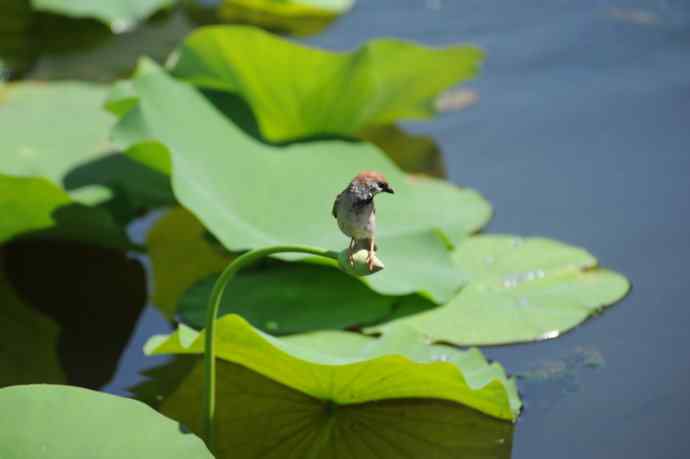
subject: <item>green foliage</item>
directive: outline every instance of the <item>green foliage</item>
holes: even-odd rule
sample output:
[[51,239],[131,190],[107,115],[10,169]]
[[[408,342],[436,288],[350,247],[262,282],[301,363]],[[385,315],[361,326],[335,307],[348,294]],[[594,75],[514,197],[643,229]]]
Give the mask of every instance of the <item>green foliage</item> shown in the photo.
[[[344,332],[323,332],[291,338],[278,339],[259,332],[237,315],[227,315],[217,321],[217,357],[225,361],[237,363],[287,386],[319,399],[342,405],[348,405],[377,400],[408,398],[435,398],[458,402],[500,419],[514,420],[521,407],[514,382],[506,378],[504,371],[498,364],[488,364],[477,350],[463,352],[449,347],[426,345],[423,337],[410,330],[402,330],[384,339],[378,340]],[[176,332],[168,336],[155,336],[144,346],[147,354],[198,354],[204,351],[203,335],[183,325]]]
[[159,9],[171,6],[175,0],[31,0],[33,7],[38,10],[79,18],[94,18],[102,21],[118,32],[129,28],[135,23],[149,16]]
[[42,83],[29,82],[9,85],[0,88],[0,123],[3,127],[3,134],[0,138],[0,148],[3,152],[3,159],[0,171],[7,174],[26,176],[39,176],[47,178],[57,184],[61,184],[70,171],[76,166],[100,157],[113,150],[107,139],[115,121],[114,117],[101,109],[107,90],[106,86],[78,82]]
[[[3,0],[0,18],[0,69],[3,61],[6,68],[4,74],[0,73],[0,80],[21,78],[42,81],[86,80],[96,82],[111,82],[117,78],[125,78],[130,75],[139,57],[145,55],[160,62],[164,60],[180,39],[192,30],[194,26],[180,7],[167,14],[156,15],[127,33],[121,33],[94,19],[72,17],[38,11],[32,8],[29,0]],[[118,27],[132,25],[121,22]],[[97,0],[90,3],[96,6]]]
[[181,457],[192,459],[212,459],[211,455],[199,438],[183,431],[179,424],[159,414],[140,402],[75,387],[51,385],[28,385],[0,389],[0,404],[5,415],[0,418],[0,456],[4,459],[21,459],[43,457],[81,459],[101,459],[119,457],[142,459]]
[[[587,251],[546,239],[491,235],[474,236],[491,218],[491,207],[478,192],[446,183],[441,153],[432,138],[407,134],[397,123],[422,118],[474,101],[469,92],[456,92],[439,104],[440,94],[476,74],[484,53],[470,46],[430,48],[394,39],[371,40],[355,51],[339,53],[297,45],[253,27],[202,27],[187,38],[168,62],[168,72],[144,58],[133,78],[108,86],[66,81],[57,83],[13,83],[0,87],[0,245],[0,386],[36,382],[63,382],[99,388],[109,380],[147,298],[143,267],[124,252],[132,248],[123,227],[152,208],[175,206],[152,226],[145,245],[153,268],[153,302],[166,317],[203,329],[212,287],[220,272],[243,251],[281,245],[321,246],[329,258],[348,246],[329,212],[334,198],[358,171],[370,169],[384,173],[397,194],[377,198],[377,256],[387,268],[361,279],[338,270],[336,260],[284,254],[241,270],[225,290],[217,323],[218,397],[217,423],[218,457],[294,456],[307,457],[510,457],[512,422],[522,408],[515,384],[498,363],[488,363],[477,349],[463,351],[433,342],[467,345],[505,344],[556,337],[625,295],[630,286],[623,276],[600,268]],[[54,385],[0,389],[0,406],[13,416],[0,419],[0,458],[33,457],[42,445],[53,456],[211,457],[195,436],[182,434],[178,426],[134,402]],[[1,68],[27,69],[39,53],[88,48],[109,62],[105,80],[126,72],[156,26],[117,38],[97,21],[34,13],[27,2],[14,1],[0,27],[13,40],[0,43]],[[137,393],[168,415],[200,432],[204,334],[182,324],[174,334],[150,338],[145,350],[151,354],[177,354],[173,363],[152,371]],[[220,18],[295,34],[312,34],[351,7],[352,0],[225,0],[217,7]],[[33,0],[33,7],[70,16],[98,18],[117,32],[172,4],[172,0],[124,0],[96,1]],[[32,75],[54,77],[72,73],[39,64]],[[102,66],[82,52],[66,68]],[[54,37],[35,32],[54,20]],[[189,26],[176,15],[169,33]],[[159,60],[170,44],[150,48]],[[380,338],[342,331],[362,328]]]
[[[435,306],[429,301],[418,296],[398,297],[381,295],[369,289],[356,279],[343,275],[332,267],[273,261],[265,263],[252,271],[242,270],[225,291],[220,314],[238,313],[256,327],[273,334],[283,334],[377,323],[392,315],[405,303],[414,303],[417,311]],[[147,245],[153,268],[154,285],[153,302],[170,319],[177,313],[181,322],[203,329],[211,290],[218,274],[234,257],[209,241],[202,224],[187,210],[177,207],[155,223],[148,236]]]
[[220,19],[225,22],[250,24],[274,31],[299,35],[312,35],[321,31],[340,15],[348,11],[354,5],[354,0],[222,0],[217,12]]
[[[400,301],[412,301],[424,308],[432,307],[433,303],[420,297],[403,298],[376,294],[356,279],[343,275],[336,269],[298,263],[278,263],[274,266],[242,273],[225,289],[220,315],[231,313],[239,314],[257,328],[273,334],[287,334],[326,329],[341,329],[380,322],[393,314]],[[204,328],[210,292],[218,276],[213,274],[187,290],[180,300],[177,311],[182,321],[197,328]]]
[[391,123],[404,119],[423,119],[435,114],[434,100],[440,92],[475,75],[484,54],[477,48],[458,46],[443,49],[427,48],[411,43],[389,39],[372,40],[358,50],[350,53],[336,53],[297,45],[257,29],[242,27],[207,27],[194,32],[177,51],[173,74],[196,85],[240,94],[250,105],[263,135],[271,141],[281,141],[323,134],[353,134],[370,125]]
[[[434,399],[392,399],[349,405],[339,405],[312,397],[283,385],[239,365],[219,360],[217,396],[218,400],[216,458],[301,457],[375,459],[405,457],[431,457],[439,459],[454,459],[461,457],[509,458],[512,446],[513,424],[498,420],[456,403]],[[157,399],[156,406],[164,414],[185,423],[195,432],[199,431],[200,409],[198,401],[199,388],[202,384],[202,367],[198,364],[189,372],[195,361],[180,361],[179,357],[173,364],[148,372],[153,379],[134,390],[136,394]]]
[[[348,240],[337,232],[330,210],[335,195],[363,168],[381,171],[396,188],[396,198],[380,199],[377,205],[381,230],[377,236],[381,259],[390,267],[368,279],[369,286],[381,293],[399,295],[422,291],[438,301],[448,300],[459,285],[447,245],[448,240],[457,242],[486,223],[491,213],[489,204],[475,191],[459,188],[439,180],[407,177],[370,144],[338,140],[327,140],[281,146],[269,145],[256,140],[239,129],[220,113],[202,94],[160,72],[149,71],[138,77],[134,82],[140,104],[126,113],[113,133],[123,146],[135,139],[158,139],[171,151],[173,189],[179,201],[195,213],[210,231],[230,250],[234,251],[279,244],[304,244],[333,248],[345,247]],[[314,170],[318,163],[318,173],[304,175],[304,170]],[[430,195],[437,204],[428,206]],[[247,182],[261,186],[246,186]]]
[[0,244],[20,236],[81,241],[99,245],[126,248],[130,246],[129,240],[121,227],[117,225],[110,214],[103,209],[84,205],[73,201],[67,193],[46,179],[17,177],[0,174],[0,215],[4,215],[0,223]]
[[[46,84],[30,83],[12,84],[0,89],[0,125],[7,128],[0,140],[0,148],[4,153],[0,173],[28,177],[42,177],[67,190],[72,199],[81,203],[103,205],[119,221],[128,221],[141,210],[175,202],[167,177],[129,157],[118,153],[107,138],[116,119],[101,108],[107,93],[107,86],[84,83],[62,82]],[[34,134],[39,129],[40,135]]]
[[524,239],[511,236],[484,235],[469,238],[457,247],[454,253],[460,271],[467,284],[450,302],[436,309],[388,323],[371,331],[393,332],[399,327],[406,329],[411,327],[435,340],[464,345],[479,345],[502,344],[552,338],[574,327],[603,307],[620,300],[628,291],[630,283],[622,276],[613,272],[596,268],[596,259],[584,250],[542,238]]

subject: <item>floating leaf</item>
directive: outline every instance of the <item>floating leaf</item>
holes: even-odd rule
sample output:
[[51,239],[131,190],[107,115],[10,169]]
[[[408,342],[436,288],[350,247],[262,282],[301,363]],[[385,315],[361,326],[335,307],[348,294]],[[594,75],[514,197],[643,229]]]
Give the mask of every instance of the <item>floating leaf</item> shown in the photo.
[[0,456],[4,459],[18,459],[44,457],[80,459],[101,459],[123,457],[147,459],[181,457],[192,459],[212,459],[212,455],[199,438],[186,432],[178,423],[166,418],[140,402],[76,387],[49,385],[27,385],[0,389],[0,404],[5,415],[0,418]]
[[[340,405],[349,405],[378,400],[406,398],[434,398],[458,402],[500,419],[515,419],[521,407],[514,382],[508,379],[499,364],[487,364],[478,349],[464,352],[448,347],[425,345],[423,337],[409,330],[403,330],[380,341],[345,332],[319,332],[306,337],[278,339],[259,332],[237,315],[227,315],[217,321],[217,357],[223,360],[240,364],[278,382],[318,399],[327,400]],[[168,336],[151,337],[145,348],[146,354],[198,354],[203,352],[204,336],[182,325],[178,331]]]
[[318,33],[325,28],[339,16],[348,11],[352,6],[355,0],[222,0],[217,13],[219,18],[224,22],[250,24],[279,32],[301,35],[310,35]]
[[[246,27],[215,26],[202,28],[190,35],[178,50],[173,68],[174,75],[205,88],[223,90],[240,94],[251,106],[263,135],[271,141],[281,141],[324,134],[351,135],[372,124],[389,124],[399,120],[428,118],[435,113],[434,102],[437,95],[449,87],[474,76],[484,55],[478,48],[462,46],[434,49],[394,39],[373,40],[356,51],[339,53],[305,47],[257,29]],[[276,68],[296,70],[276,72]]]
[[126,221],[141,208],[154,207],[174,202],[168,178],[122,154],[112,152],[114,148],[107,139],[116,119],[102,108],[107,92],[107,86],[72,82],[44,84],[32,83],[11,84],[0,90],[0,124],[5,128],[0,140],[0,148],[4,153],[0,173],[22,176],[38,176],[48,178],[54,183],[69,190],[73,199],[88,204],[110,203],[109,210]]
[[0,270],[0,334],[2,338],[0,342],[0,387],[19,384],[42,382],[58,383],[65,382],[65,376],[59,364],[56,349],[57,340],[59,329],[56,323],[41,313],[25,305],[18,297],[14,289],[7,280],[4,273]]
[[153,302],[168,319],[172,319],[175,313],[179,299],[185,291],[197,281],[213,273],[220,272],[231,261],[231,257],[210,245],[204,238],[205,229],[195,216],[185,209],[177,207],[165,215],[154,224],[147,238],[148,253],[152,262],[154,285]]
[[[353,326],[376,323],[392,314],[399,297],[381,295],[372,291],[359,281],[332,268],[299,263],[281,263],[275,266],[240,273],[225,289],[219,314],[237,313],[257,328],[275,334],[286,334],[325,329],[342,329]],[[212,287],[218,276],[214,275],[196,284],[184,294],[179,303],[178,311],[182,321],[197,328],[203,328]]]
[[0,89],[0,123],[3,127],[3,134],[0,138],[0,148],[3,152],[3,160],[0,171],[7,174],[27,176],[42,176],[60,185],[65,176],[74,166],[99,157],[111,151],[112,147],[108,141],[109,133],[116,119],[101,108],[106,95],[106,87],[87,83],[61,82],[57,83],[27,83],[11,84]]
[[[158,16],[138,25],[136,29],[125,33],[114,34],[104,25],[102,29],[92,30],[94,26],[93,21],[71,19],[58,16],[49,16],[52,20],[48,26],[41,27],[42,20],[47,15],[39,15],[36,28],[40,34],[39,39],[41,55],[27,77],[36,80],[64,80],[69,79],[108,83],[119,78],[129,77],[139,57],[144,55],[159,62],[164,62],[179,40],[193,30],[194,26],[180,10],[169,14]],[[50,50],[50,43],[63,40],[66,35],[71,35],[71,41],[62,45],[64,50]]]
[[448,242],[456,243],[485,224],[490,217],[490,206],[478,193],[435,179],[410,178],[403,174],[375,148],[364,143],[333,140],[278,146],[267,145],[243,133],[212,106],[200,93],[159,71],[146,73],[133,81],[141,104],[126,113],[114,133],[125,146],[130,139],[158,139],[171,150],[173,169],[173,188],[182,205],[190,209],[229,250],[236,251],[279,244],[304,244],[338,249],[346,247],[347,238],[339,232],[330,211],[334,197],[361,169],[375,169],[386,175],[396,191],[396,195],[378,197],[377,205],[379,258],[387,265],[386,270],[369,277],[367,282],[380,293],[401,295],[421,291],[438,301],[449,299],[461,283],[447,249]]
[[[455,459],[461,457],[479,457],[509,459],[512,446],[513,424],[498,420],[456,403],[433,399],[395,399],[348,405],[340,405],[314,398],[283,385],[241,366],[220,360],[217,367],[217,420],[216,457],[220,459],[241,458],[265,458],[301,457],[374,459],[409,457],[432,457],[438,459]],[[162,367],[152,374],[155,379],[148,382],[143,390],[150,391],[160,401],[156,404],[162,413],[188,425],[196,432],[200,431],[199,391],[203,384],[203,369],[199,362],[194,370],[184,378],[177,374],[180,367],[177,361],[173,367]]]
[[17,177],[0,174],[0,216],[0,244],[20,236],[30,235],[35,237],[72,240],[110,247],[127,248],[131,245],[122,228],[115,223],[111,215],[103,209],[84,205],[74,202],[67,193],[46,179]]
[[372,329],[386,334],[401,328],[406,329],[411,327],[434,340],[463,345],[481,345],[502,344],[552,338],[572,328],[605,306],[620,300],[629,289],[628,281],[618,273],[596,268],[596,259],[584,250],[549,240],[537,238],[527,239],[498,235],[484,235],[469,238],[459,245],[454,254],[463,278],[469,283],[447,304],[423,313],[403,318]]
[[137,22],[149,16],[158,10],[172,5],[175,0],[31,0],[33,7],[38,10],[79,18],[94,18],[100,20],[109,25],[116,33],[129,29]]
[[[395,297],[377,294],[355,279],[344,275],[330,266],[272,261],[256,268],[241,271],[226,288],[221,305],[220,314],[238,313],[256,327],[274,334],[295,333],[320,329],[339,329],[356,325],[373,324],[393,314],[400,304],[412,302],[420,308],[430,308],[435,304],[421,298]],[[231,261],[232,257],[208,241],[202,224],[187,209],[177,208],[168,213],[155,224],[149,234],[147,244],[153,267],[154,283],[154,303],[170,319],[177,313],[181,321],[196,328],[203,328],[211,290],[219,272]]]
[[[40,12],[31,8],[30,0],[3,0],[0,22],[0,62],[5,64],[4,75],[0,63],[0,82],[3,78],[16,79],[21,77],[39,81],[56,80],[87,80],[97,82],[108,82],[129,76],[139,56],[145,55],[160,62],[164,61],[180,39],[193,30],[194,26],[180,8],[170,14],[158,15],[141,24],[134,30],[127,33],[115,33],[105,24],[94,19],[78,18]],[[69,0],[64,0],[65,4],[75,4]],[[103,0],[93,0],[93,5]]]

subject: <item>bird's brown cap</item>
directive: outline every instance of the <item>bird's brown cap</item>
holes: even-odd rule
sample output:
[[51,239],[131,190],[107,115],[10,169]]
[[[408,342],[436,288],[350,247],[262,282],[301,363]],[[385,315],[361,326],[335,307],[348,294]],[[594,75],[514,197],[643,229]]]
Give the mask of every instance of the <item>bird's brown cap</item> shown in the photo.
[[393,193],[393,189],[389,186],[388,182],[382,174],[378,172],[374,171],[362,171],[353,179],[352,183],[362,183],[364,184],[373,182],[377,182],[383,184],[384,191],[389,193]]
[[388,183],[384,176],[380,173],[375,171],[361,171],[352,181],[365,182],[369,182],[374,181]]

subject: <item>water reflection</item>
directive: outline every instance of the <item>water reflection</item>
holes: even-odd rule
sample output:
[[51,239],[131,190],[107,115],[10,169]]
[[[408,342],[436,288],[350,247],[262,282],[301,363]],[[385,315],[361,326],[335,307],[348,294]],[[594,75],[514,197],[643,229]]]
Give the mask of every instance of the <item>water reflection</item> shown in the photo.
[[[113,376],[118,362],[146,300],[146,284],[144,271],[140,263],[127,257],[124,252],[67,242],[26,240],[3,246],[2,258],[4,271],[15,296],[31,310],[37,311],[53,320],[58,326],[56,350],[51,342],[39,349],[32,348],[16,349],[15,355],[23,355],[27,362],[40,368],[42,360],[32,355],[32,349],[43,357],[57,352],[59,364],[65,374],[66,383],[97,389],[107,383]],[[44,373],[37,367],[30,380],[20,379],[21,374],[4,373],[3,384],[57,382],[51,373]],[[0,367],[8,371],[6,358],[9,354],[6,349],[0,355]],[[8,342],[9,351],[19,343]]]

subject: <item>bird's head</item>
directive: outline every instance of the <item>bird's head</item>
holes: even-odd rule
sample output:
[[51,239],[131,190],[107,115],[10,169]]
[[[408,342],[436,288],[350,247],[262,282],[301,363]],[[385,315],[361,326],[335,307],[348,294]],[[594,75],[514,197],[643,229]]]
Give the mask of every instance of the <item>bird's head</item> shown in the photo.
[[357,194],[362,198],[366,200],[370,200],[379,193],[387,193],[394,194],[394,190],[392,189],[383,175],[374,171],[363,171],[356,176],[352,181],[351,186],[351,190]]

